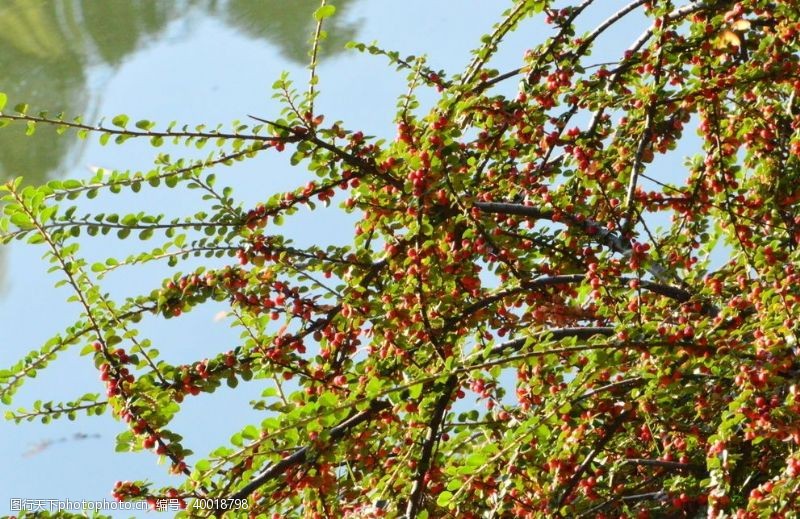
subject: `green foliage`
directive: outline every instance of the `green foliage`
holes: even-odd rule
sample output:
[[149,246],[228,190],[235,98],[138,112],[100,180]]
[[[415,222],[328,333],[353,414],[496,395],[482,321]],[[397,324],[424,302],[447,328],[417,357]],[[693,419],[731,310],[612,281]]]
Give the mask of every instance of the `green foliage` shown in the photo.
[[336,9],[334,5],[323,5],[314,12],[314,18],[318,21],[320,21],[330,17],[335,13]]
[[[557,9],[547,0],[515,2],[486,36],[461,75],[428,69],[425,59],[354,42],[353,49],[384,56],[408,74],[408,91],[399,100],[395,117],[398,135],[390,140],[365,135],[315,113],[316,57],[324,22],[335,10],[324,2],[316,12],[308,89],[302,93],[285,74],[272,85],[282,108],[275,120],[234,121],[230,130],[140,120],[131,129],[128,115],[115,116],[109,127],[17,108],[0,121],[26,125],[31,133],[41,124],[120,145],[133,138],[211,150],[203,161],[156,153],[153,170],[141,172],[100,171],[88,181],[66,180],[24,187],[20,178],[3,187],[2,240],[24,240],[40,247],[81,311],[75,324],[0,374],[0,399],[7,406],[21,385],[75,344],[100,372],[107,400],[94,393],[66,403],[40,402],[6,415],[16,421],[111,413],[127,426],[117,437],[117,452],[152,450],[183,478],[179,487],[158,489],[144,481],[118,483],[113,492],[120,499],[181,499],[190,515],[203,515],[197,500],[218,498],[217,512],[236,504],[231,516],[575,517],[792,516],[800,482],[800,407],[797,401],[798,220],[794,215],[800,173],[798,7],[792,2],[632,3],[583,36],[575,30],[592,1]],[[251,405],[265,416],[189,467],[187,439],[170,428],[183,400],[254,380],[267,387]],[[144,316],[172,319],[212,301],[225,302],[242,342],[185,365],[170,365],[136,326]],[[243,208],[229,187],[217,186],[226,165],[285,150],[304,175],[296,188]],[[351,244],[299,248],[276,228],[301,209],[335,202],[359,217]],[[136,194],[171,187],[197,192],[204,206],[179,219],[151,213],[86,213],[81,204],[101,194]],[[174,272],[151,290],[114,302],[100,287],[107,273],[158,261],[175,267],[194,256],[218,259],[190,272]],[[654,23],[623,56],[601,65],[589,58],[596,39],[637,9]],[[502,73],[488,66],[507,36],[530,18],[549,23],[553,35],[527,52],[520,68]],[[81,242],[103,237],[151,241],[133,254],[88,264],[79,254]],[[695,124],[701,151],[686,161],[685,175],[669,175],[656,166],[660,157],[672,154]],[[416,96],[422,87],[439,93],[433,106],[425,106]],[[500,92],[509,79],[521,82],[513,97]],[[665,229],[652,226],[658,216],[670,216]]]
[[107,401],[99,401],[100,394],[87,394],[71,402],[63,403],[43,402],[39,400],[35,401],[31,411],[21,408],[16,411],[7,411],[5,415],[6,419],[14,421],[18,423],[24,420],[29,422],[38,419],[43,423],[47,424],[52,420],[65,416],[71,421],[77,419],[77,412],[81,411],[85,412],[88,416],[99,415],[103,414],[107,405]]

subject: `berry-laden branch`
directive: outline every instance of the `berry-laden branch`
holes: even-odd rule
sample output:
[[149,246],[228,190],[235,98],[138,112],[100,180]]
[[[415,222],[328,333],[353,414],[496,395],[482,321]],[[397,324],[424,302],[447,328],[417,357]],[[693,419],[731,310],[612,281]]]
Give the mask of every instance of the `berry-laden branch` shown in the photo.
[[[620,6],[594,0],[514,2],[477,46],[466,70],[427,68],[426,59],[357,43],[352,48],[385,56],[409,78],[392,116],[398,134],[371,136],[315,108],[323,22],[337,11],[326,1],[315,11],[309,83],[296,89],[287,73],[274,83],[278,114],[256,118],[252,128],[235,121],[232,130],[156,126],[119,116],[99,127],[44,114],[0,116],[0,127],[11,122],[118,143],[147,137],[155,148],[163,143],[213,148],[205,160],[156,152],[152,169],[143,172],[99,171],[89,180],[53,180],[42,186],[10,185],[0,222],[0,241],[24,240],[49,246],[47,259],[73,289],[81,315],[68,330],[0,375],[0,399],[8,406],[16,389],[74,343],[97,339],[81,351],[99,371],[109,406],[94,392],[64,405],[39,402],[25,418],[52,418],[80,410],[94,416],[108,406],[128,428],[117,437],[117,450],[149,450],[168,457],[179,484],[158,490],[145,481],[119,483],[115,497],[239,498],[252,516],[325,517],[521,517],[743,517],[788,514],[800,482],[800,395],[796,316],[800,303],[800,219],[796,218],[800,164],[799,122],[792,104],[800,91],[800,4],[787,0],[683,2],[628,0]],[[265,418],[243,428],[188,470],[182,437],[169,428],[185,400],[253,382],[267,387],[249,404]],[[176,319],[212,303],[240,334],[233,344],[207,344],[183,364],[170,364],[173,344],[154,345],[139,336],[139,319]],[[296,182],[284,192],[253,192],[244,206],[222,167],[285,151]],[[93,213],[90,198],[119,196],[132,205],[155,189],[194,189],[198,206],[186,215]],[[100,283],[155,262],[169,271],[136,296],[116,303]],[[315,211],[311,223],[329,218],[335,204],[348,219],[339,229],[350,236],[289,236],[298,215]],[[531,49],[501,49],[528,18],[543,37]],[[598,55],[622,24],[640,24],[621,55]],[[77,252],[86,240],[100,240],[111,257],[87,267]],[[114,257],[130,234],[157,243]],[[492,64],[516,53],[521,59],[500,73]],[[521,77],[517,92],[506,82]]]
[[582,462],[577,468],[565,485],[561,487],[553,498],[553,503],[552,507],[556,512],[557,518],[562,516],[559,511],[566,500],[574,490],[583,475],[596,458],[604,448],[612,439],[624,422],[629,411],[622,411],[605,425],[601,430],[600,436]]
[[[307,462],[311,453],[316,451],[311,446],[305,446],[298,449],[282,460],[270,466],[254,479],[231,495],[230,499],[242,499],[247,498],[254,492],[274,479],[281,476],[290,468]],[[328,431],[328,442],[329,448],[335,447],[337,442],[343,439],[361,424],[373,419],[380,413],[392,407],[388,401],[375,400],[369,403],[367,409],[356,413]]]
[[[627,241],[619,234],[608,230],[605,225],[587,218],[582,218],[557,210],[543,210],[533,207],[517,204],[497,202],[479,202],[474,205],[483,212],[502,214],[527,216],[536,219],[543,219],[558,222],[565,222],[572,226],[579,228],[586,236],[594,238],[614,252],[621,254],[628,259],[633,252],[639,252],[636,246]],[[659,281],[669,281],[669,272],[664,266],[652,261],[647,261],[645,269]]]
[[366,174],[374,175],[378,178],[384,180],[395,188],[402,188],[402,183],[386,172],[382,172],[377,165],[362,157],[358,156],[332,144],[324,141],[314,134],[308,132],[306,128],[294,128],[272,121],[249,115],[249,117],[255,120],[269,125],[289,133],[294,140],[307,141],[318,147],[326,150],[332,153],[347,164]]
[[633,465],[655,467],[677,470],[685,470],[695,472],[701,475],[707,475],[706,467],[698,464],[684,463],[670,461],[647,459],[642,459],[632,458],[625,460],[625,463]]
[[100,366],[105,380],[109,381],[108,397],[118,397],[117,402],[111,401],[116,413],[134,422],[153,439],[159,453],[168,457],[172,462],[172,470],[187,475],[191,473],[183,459],[183,448],[177,443],[169,445],[165,439],[164,431],[158,432],[130,406],[134,399],[129,386],[131,379],[127,369],[123,367],[125,354],[111,349],[105,327],[101,327],[102,314],[99,307],[103,307],[107,313],[107,320],[121,324],[123,321],[117,317],[105,297],[99,294],[96,287],[90,280],[81,266],[81,262],[68,251],[75,249],[62,249],[54,240],[41,221],[41,215],[48,210],[42,204],[44,197],[30,196],[30,190],[18,191],[18,184],[12,181],[3,187],[10,194],[3,198],[9,203],[14,202],[19,214],[24,214],[28,224],[35,228],[44,243],[48,246],[49,254],[53,261],[59,265],[75,295],[76,299],[83,309],[97,340],[95,348],[105,361]]

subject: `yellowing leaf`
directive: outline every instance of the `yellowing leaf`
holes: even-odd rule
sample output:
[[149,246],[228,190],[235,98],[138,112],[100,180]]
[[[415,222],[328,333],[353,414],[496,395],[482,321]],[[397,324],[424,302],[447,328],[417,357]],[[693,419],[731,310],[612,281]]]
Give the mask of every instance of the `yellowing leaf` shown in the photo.
[[747,30],[752,26],[749,21],[744,19],[740,19],[735,21],[730,24],[730,29],[738,31],[742,31]]
[[720,40],[723,46],[732,46],[741,47],[741,38],[733,30],[726,29],[721,32],[720,36]]

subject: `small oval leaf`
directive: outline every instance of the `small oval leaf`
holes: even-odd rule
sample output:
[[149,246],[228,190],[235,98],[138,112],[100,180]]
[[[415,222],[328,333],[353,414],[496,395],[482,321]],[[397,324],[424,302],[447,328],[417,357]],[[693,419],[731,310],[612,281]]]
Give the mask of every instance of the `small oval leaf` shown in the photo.
[[112,119],[112,123],[116,126],[123,128],[125,128],[128,122],[129,118],[126,114],[121,114],[116,116]]
[[336,10],[335,6],[331,5],[326,5],[317,9],[314,13],[314,17],[318,22],[326,18],[330,17],[334,14]]

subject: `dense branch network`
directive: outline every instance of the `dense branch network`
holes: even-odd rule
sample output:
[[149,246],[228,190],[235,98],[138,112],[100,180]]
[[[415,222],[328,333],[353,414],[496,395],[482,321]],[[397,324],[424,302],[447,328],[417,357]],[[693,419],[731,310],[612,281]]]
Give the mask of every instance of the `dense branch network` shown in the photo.
[[[252,129],[236,122],[232,131],[166,127],[140,120],[134,131],[120,115],[108,126],[27,113],[26,105],[0,116],[5,124],[49,125],[106,140],[138,138],[217,148],[206,160],[177,162],[161,154],[151,172],[104,172],[87,181],[55,181],[40,188],[9,182],[1,236],[47,246],[49,258],[74,292],[81,316],[75,326],[0,375],[0,395],[7,404],[23,381],[80,341],[97,368],[108,398],[92,395],[15,414],[16,420],[108,409],[128,427],[118,438],[118,450],[153,450],[183,479],[173,487],[157,488],[145,481],[122,482],[113,490],[118,499],[218,500],[204,513],[328,517],[592,517],[791,516],[800,482],[800,418],[796,326],[800,219],[794,216],[800,145],[794,100],[800,86],[798,6],[788,1],[629,2],[581,36],[577,29],[598,1],[558,7],[548,0],[516,1],[480,45],[463,75],[445,78],[418,59],[364,45],[355,48],[384,56],[410,72],[409,90],[398,105],[396,138],[384,141],[327,121],[315,109],[318,49],[324,19],[336,11],[324,1],[317,12],[309,88],[299,94],[286,76],[274,85],[283,112]],[[246,426],[225,445],[189,467],[187,439],[168,428],[184,400],[256,379],[271,386],[252,406],[265,414],[261,424]],[[209,302],[225,303],[242,334],[240,344],[187,364],[169,363],[136,329],[141,318],[174,319]],[[216,187],[218,169],[259,155],[287,151],[310,172],[308,182],[245,208],[228,188]],[[207,207],[183,219],[138,213],[77,216],[76,204],[99,193],[133,193],[163,185],[195,190]],[[335,202],[358,217],[351,243],[300,248],[275,228],[298,212]],[[117,304],[93,280],[162,259],[177,266],[194,255],[208,258],[206,267],[172,275],[141,295]],[[90,266],[78,256],[79,237],[114,233],[123,240],[134,230],[142,240],[163,238],[154,249]],[[526,28],[530,16],[553,28],[544,41],[526,52],[522,66],[503,74],[489,67],[507,35]],[[636,13],[647,18],[645,32],[605,65],[589,61],[597,41]],[[679,176],[659,166],[697,127],[697,152]],[[440,94],[427,113],[419,107],[416,91],[429,86]],[[511,78],[522,79],[514,98],[502,93]]]

